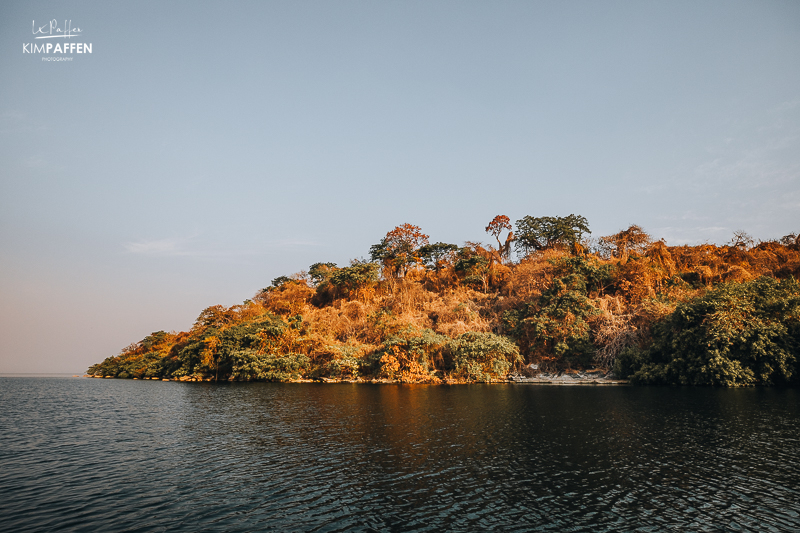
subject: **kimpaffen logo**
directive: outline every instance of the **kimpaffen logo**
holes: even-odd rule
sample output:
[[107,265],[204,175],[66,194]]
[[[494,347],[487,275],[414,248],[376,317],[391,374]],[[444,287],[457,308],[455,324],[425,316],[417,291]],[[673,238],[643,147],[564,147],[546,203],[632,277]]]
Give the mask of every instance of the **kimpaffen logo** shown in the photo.
[[[75,54],[92,54],[92,43],[78,42],[71,42],[73,38],[81,37],[82,29],[72,26],[72,20],[65,20],[62,26],[57,19],[53,19],[43,25],[37,26],[36,22],[32,20],[32,32],[35,40],[57,39],[53,42],[45,41],[23,43],[23,53],[34,54],[61,54],[50,56],[42,56],[41,61],[72,61]],[[58,39],[66,39],[62,42]]]

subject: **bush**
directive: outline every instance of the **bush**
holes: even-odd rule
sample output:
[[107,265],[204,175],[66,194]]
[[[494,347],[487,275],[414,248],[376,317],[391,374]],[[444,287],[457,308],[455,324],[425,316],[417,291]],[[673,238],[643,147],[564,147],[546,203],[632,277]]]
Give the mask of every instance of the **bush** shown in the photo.
[[232,353],[233,371],[231,375],[234,379],[245,381],[255,380],[264,381],[287,381],[301,377],[309,369],[310,361],[307,356],[299,354],[278,355],[274,354],[258,354],[255,350],[246,349],[237,351]]
[[596,348],[591,340],[589,318],[600,312],[588,300],[587,290],[608,282],[609,277],[608,268],[599,269],[594,265],[581,258],[574,258],[554,263],[564,276],[555,278],[547,289],[534,301],[505,312],[503,316],[504,325],[521,343],[527,353],[540,361],[553,361],[556,366],[575,366],[582,367],[591,365]]
[[620,355],[615,368],[621,377],[629,377],[634,383],[645,384],[717,385],[734,386],[788,382],[798,378],[798,351],[800,347],[800,287],[794,279],[780,281],[770,278],[762,277],[750,282],[721,284],[701,297],[678,306],[672,314],[654,327],[652,346],[644,350],[628,349]]
[[444,365],[443,350],[450,339],[429,329],[418,330],[409,327],[391,336],[384,342],[376,360],[377,366],[377,375],[383,378],[398,379],[405,382],[431,381],[435,379],[433,375],[436,371],[438,363],[440,370]]
[[349,356],[345,356],[340,358],[334,359],[328,362],[325,369],[327,374],[331,377],[343,379],[354,379],[359,377],[362,361],[360,358]]
[[486,382],[497,381],[505,378],[514,363],[522,361],[517,345],[508,338],[490,333],[472,332],[467,332],[447,343],[446,348],[453,377],[459,378],[471,381]]

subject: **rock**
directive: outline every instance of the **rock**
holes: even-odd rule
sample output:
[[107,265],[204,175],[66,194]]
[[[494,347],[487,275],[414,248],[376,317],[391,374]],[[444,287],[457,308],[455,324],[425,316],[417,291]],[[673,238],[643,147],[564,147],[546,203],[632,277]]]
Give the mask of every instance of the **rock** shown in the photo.
[[578,372],[574,371],[570,372],[549,373],[543,372],[529,377],[525,375],[517,373],[508,375],[508,381],[515,383],[529,383],[542,384],[565,385],[627,385],[629,382],[625,380],[618,380],[611,372],[607,373],[598,369],[590,369],[592,370]]

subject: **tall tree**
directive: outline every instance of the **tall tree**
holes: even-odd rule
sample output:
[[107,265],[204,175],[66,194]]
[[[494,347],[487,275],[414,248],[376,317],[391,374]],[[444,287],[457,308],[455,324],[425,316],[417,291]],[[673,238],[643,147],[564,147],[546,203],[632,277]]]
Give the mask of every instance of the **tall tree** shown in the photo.
[[[507,259],[509,255],[511,242],[514,240],[514,236],[509,217],[504,215],[497,215],[484,230],[495,238],[498,244],[498,252],[501,258]],[[500,236],[505,229],[509,232],[506,239],[505,244],[501,243]]]
[[403,277],[410,266],[421,262],[419,250],[422,246],[427,245],[429,236],[423,233],[420,227],[411,224],[405,223],[388,232],[381,242],[369,248],[372,261],[380,261],[395,277]]

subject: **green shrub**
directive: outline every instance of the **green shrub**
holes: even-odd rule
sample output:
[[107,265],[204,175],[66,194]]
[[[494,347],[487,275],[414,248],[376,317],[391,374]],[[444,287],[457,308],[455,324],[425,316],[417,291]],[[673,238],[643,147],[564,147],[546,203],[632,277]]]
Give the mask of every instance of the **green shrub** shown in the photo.
[[346,356],[330,360],[325,368],[325,372],[328,376],[343,379],[354,379],[359,377],[363,361],[359,358],[350,356]]
[[599,312],[591,303],[587,295],[587,284],[601,283],[603,273],[589,270],[584,260],[578,258],[558,265],[568,271],[563,277],[554,279],[550,286],[536,300],[504,313],[503,318],[504,324],[514,337],[520,340],[527,353],[545,359],[554,360],[558,366],[585,366],[590,365],[596,349],[590,338],[590,326],[587,319]]
[[508,338],[491,333],[473,332],[467,332],[448,342],[446,346],[446,352],[449,357],[449,366],[452,371],[452,376],[472,381],[484,382],[497,381],[505,378],[514,363],[522,361],[517,345]]
[[233,370],[231,376],[235,379],[243,381],[255,380],[260,381],[287,381],[301,377],[309,370],[310,361],[307,356],[299,354],[288,354],[284,355],[270,354],[260,354],[250,349],[245,349],[232,352]]
[[713,385],[734,386],[788,382],[798,378],[798,351],[800,347],[800,287],[794,279],[780,281],[770,278],[762,277],[749,282],[722,284],[695,300],[679,305],[673,313],[654,327],[652,345],[644,350],[629,349],[621,354],[615,367],[621,377],[629,377],[634,383],[651,384]]

